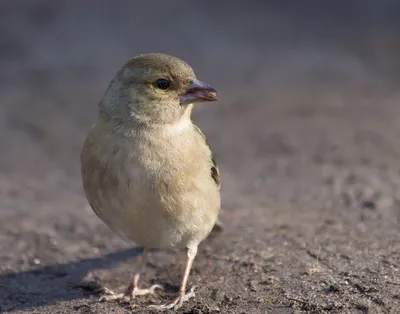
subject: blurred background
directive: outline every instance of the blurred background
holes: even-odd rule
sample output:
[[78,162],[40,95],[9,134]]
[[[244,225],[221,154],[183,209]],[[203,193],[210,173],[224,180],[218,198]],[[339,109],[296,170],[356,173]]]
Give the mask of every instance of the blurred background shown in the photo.
[[[91,247],[91,234],[85,235],[85,228],[100,228],[105,236],[103,246],[112,250],[119,240],[109,240],[111,236],[88,208],[81,188],[79,162],[79,151],[87,131],[97,114],[97,105],[112,77],[128,58],[143,52],[164,52],[181,58],[193,66],[199,78],[221,91],[218,103],[200,105],[195,109],[194,120],[203,129],[216,153],[223,180],[223,202],[228,224],[239,224],[239,217],[246,217],[241,224],[253,230],[248,243],[264,242],[265,225],[274,230],[275,223],[289,224],[297,236],[311,242],[319,223],[328,217],[350,234],[355,228],[374,236],[377,248],[387,247],[387,239],[397,237],[400,193],[400,124],[399,85],[400,74],[400,2],[395,0],[325,1],[321,0],[289,1],[152,1],[2,0],[0,6],[0,217],[3,222],[3,233],[0,238],[0,247],[16,257],[3,257],[3,271],[29,269],[33,258],[39,255],[43,264],[64,261],[92,254],[78,248],[83,236]],[[24,247],[15,249],[15,237],[6,224],[19,232],[21,241],[39,232],[63,236],[75,249],[67,254],[61,247],[58,256],[40,241],[30,244],[34,251],[23,261],[19,261]],[[335,237],[335,231],[325,235],[319,228],[321,240]],[[83,233],[74,238],[77,228]]]
[[[321,113],[325,117],[342,115],[344,121],[351,114],[355,114],[360,125],[365,115],[377,118],[386,113],[393,120],[392,111],[398,114],[397,95],[400,44],[399,33],[400,25],[398,1],[282,1],[236,1],[222,2],[204,1],[192,5],[184,1],[161,2],[133,1],[0,1],[0,85],[1,93],[0,172],[3,196],[8,199],[18,194],[3,210],[11,214],[22,207],[12,205],[25,199],[29,202],[41,198],[58,203],[64,195],[69,200],[81,190],[75,186],[79,175],[78,158],[79,150],[86,131],[96,116],[97,106],[111,78],[127,58],[143,52],[165,52],[182,58],[192,65],[200,78],[215,86],[221,91],[220,102],[215,106],[201,106],[196,113],[198,123],[207,131],[218,156],[222,152],[236,152],[235,158],[218,158],[222,168],[225,163],[232,174],[254,168],[251,157],[256,150],[266,158],[271,155],[270,148],[277,145],[276,141],[298,141],[295,134],[290,132],[286,135],[275,134],[277,125],[297,116],[309,118]],[[307,146],[316,145],[313,139],[301,138],[306,146],[295,143],[301,154],[307,154]],[[324,133],[335,132],[327,124]],[[258,143],[243,142],[243,138],[250,138]],[[25,196],[23,185],[29,190]]]

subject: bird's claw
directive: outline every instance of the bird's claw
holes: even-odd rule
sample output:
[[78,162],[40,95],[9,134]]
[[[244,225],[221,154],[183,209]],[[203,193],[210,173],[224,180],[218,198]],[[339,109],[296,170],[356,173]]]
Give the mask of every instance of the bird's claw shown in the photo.
[[102,287],[104,288],[101,288],[101,292],[103,295],[99,298],[99,302],[107,302],[122,299],[124,296],[124,294],[117,294],[113,291],[106,287]]
[[151,295],[155,294],[155,290],[158,289],[163,290],[163,287],[161,285],[155,284],[156,285],[152,285],[150,288],[144,289],[138,289],[134,290],[131,297],[134,298],[136,296]]
[[183,304],[183,302],[187,301],[192,298],[195,297],[195,293],[194,291],[196,287],[197,286],[193,286],[187,294],[181,295],[171,303],[169,304],[155,305],[151,305],[147,308],[156,310],[161,311],[174,308],[172,309],[176,310],[179,309]]
[[163,290],[163,287],[157,284],[156,284],[146,289],[141,289],[137,288],[133,290],[130,294],[126,293],[123,293],[117,294],[111,290],[105,287],[101,290],[104,295],[98,300],[101,302],[106,302],[118,300],[124,300],[129,301],[129,299],[134,299],[136,296],[153,295],[157,292],[154,290],[159,289]]

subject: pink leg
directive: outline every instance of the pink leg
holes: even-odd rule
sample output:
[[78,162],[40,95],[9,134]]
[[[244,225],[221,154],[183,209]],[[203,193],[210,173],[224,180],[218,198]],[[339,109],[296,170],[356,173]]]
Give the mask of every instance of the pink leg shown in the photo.
[[138,286],[140,275],[143,269],[147,262],[150,249],[144,248],[143,254],[137,266],[133,276],[129,285],[124,294],[116,294],[111,291],[107,290],[106,289],[108,296],[104,296],[99,300],[104,301],[108,301],[120,299],[125,298],[129,298],[133,299],[137,296],[143,295],[154,294],[157,288],[163,289],[160,285],[154,285],[147,289],[139,289]]
[[187,283],[192,265],[195,257],[197,253],[197,246],[192,247],[188,248],[187,255],[186,263],[184,273],[183,279],[180,287],[179,294],[178,298],[173,302],[169,304],[159,305],[155,305],[149,306],[149,308],[158,309],[156,310],[170,309],[172,308],[177,309],[181,307],[183,303],[184,302],[195,296],[194,289],[196,288],[194,287],[193,286],[189,293],[186,294],[186,289]]

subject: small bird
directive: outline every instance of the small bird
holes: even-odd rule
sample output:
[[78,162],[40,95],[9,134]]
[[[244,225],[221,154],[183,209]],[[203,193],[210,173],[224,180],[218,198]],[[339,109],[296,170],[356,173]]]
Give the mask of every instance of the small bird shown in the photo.
[[197,79],[193,69],[185,62],[175,57],[158,53],[141,54],[131,59],[120,69],[112,80],[99,104],[99,116],[86,137],[81,152],[81,170],[84,190],[89,203],[96,214],[110,228],[122,237],[144,247],[144,253],[124,294],[107,296],[105,300],[151,294],[160,286],[154,285],[148,289],[139,289],[138,284],[140,274],[147,261],[149,250],[153,248],[165,249],[169,248],[186,249],[187,253],[186,263],[177,299],[170,304],[152,305],[152,308],[160,310],[181,307],[183,302],[194,296],[194,287],[186,294],[188,277],[200,243],[209,235],[214,226],[219,227],[218,217],[221,205],[220,194],[220,175],[211,149],[203,133],[191,120],[191,114],[194,103],[215,101],[217,93],[215,89]]

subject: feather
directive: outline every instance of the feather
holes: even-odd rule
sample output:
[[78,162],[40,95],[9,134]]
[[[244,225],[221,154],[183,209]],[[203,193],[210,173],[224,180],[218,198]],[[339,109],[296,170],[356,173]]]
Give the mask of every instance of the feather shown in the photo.
[[220,188],[221,184],[220,173],[217,165],[215,159],[213,152],[210,146],[206,137],[203,133],[198,126],[193,123],[194,127],[195,125],[195,130],[201,135],[209,149],[211,154],[211,161],[210,159],[211,167],[211,176],[217,185],[220,190]]

